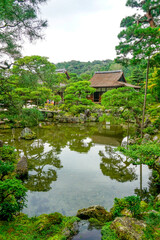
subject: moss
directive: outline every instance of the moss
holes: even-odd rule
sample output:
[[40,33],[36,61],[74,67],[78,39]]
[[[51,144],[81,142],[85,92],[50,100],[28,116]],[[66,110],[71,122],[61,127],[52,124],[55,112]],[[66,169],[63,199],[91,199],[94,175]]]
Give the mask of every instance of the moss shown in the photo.
[[30,133],[28,133],[24,134],[23,139],[28,140],[35,139],[36,137],[36,133],[34,132]]
[[94,218],[91,218],[87,221],[89,221],[91,225],[96,226],[103,226],[105,223],[98,220]]
[[16,239],[14,240],[22,239],[29,240],[38,239],[61,240],[65,240],[75,234],[74,227],[74,223],[80,220],[76,217],[66,217],[59,213],[54,213],[47,215],[48,214],[43,214],[38,217],[36,217],[28,218],[28,216],[24,214],[19,214],[21,215],[15,217],[13,221],[9,222],[3,221],[0,222],[0,239],[5,240],[11,240]]
[[148,205],[145,201],[141,201],[140,204],[140,210],[143,212],[147,210],[148,209]]
[[109,223],[106,223],[104,227],[103,226],[101,232],[102,236],[102,240],[115,240],[119,239],[115,231],[110,228],[111,222],[107,222]]

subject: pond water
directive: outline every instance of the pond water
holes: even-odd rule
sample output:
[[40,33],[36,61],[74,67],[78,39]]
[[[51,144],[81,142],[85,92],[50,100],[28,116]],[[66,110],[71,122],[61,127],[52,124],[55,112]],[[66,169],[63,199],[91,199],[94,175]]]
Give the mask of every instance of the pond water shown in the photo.
[[123,139],[126,135],[126,131],[122,127],[116,126],[109,126],[98,123],[91,124],[56,124],[48,129],[35,128],[33,129],[37,134],[37,139],[33,140],[25,140],[19,139],[20,133],[23,129],[5,130],[0,130],[0,139],[16,148],[19,156],[27,155],[29,171],[28,179],[24,181],[25,185],[28,189],[27,201],[27,207],[22,211],[30,216],[39,215],[43,213],[59,212],[65,215],[75,215],[78,209],[84,208],[93,205],[103,205],[108,211],[113,205],[113,201],[115,197],[121,198],[125,196],[132,195],[142,187],[147,188],[149,177],[151,173],[147,166],[143,166],[143,174],[140,179],[140,167],[131,165],[125,156],[119,153],[114,153],[114,148],[120,145]]

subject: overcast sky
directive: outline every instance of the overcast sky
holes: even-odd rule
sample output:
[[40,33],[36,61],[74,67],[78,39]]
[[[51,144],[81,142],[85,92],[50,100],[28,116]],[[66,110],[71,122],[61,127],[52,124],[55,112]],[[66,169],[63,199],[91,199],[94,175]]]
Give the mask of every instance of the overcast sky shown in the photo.
[[47,4],[43,4],[41,8],[41,17],[48,20],[48,27],[45,31],[45,36],[44,40],[37,40],[35,44],[28,43],[24,44],[23,55],[39,55],[48,57],[50,61],[55,63],[60,62],[73,60],[88,61],[98,60],[113,59],[116,57],[115,47],[118,43],[118,39],[117,36],[120,31],[120,22],[125,16],[130,15],[131,11],[129,7],[125,7],[126,0],[48,0]]

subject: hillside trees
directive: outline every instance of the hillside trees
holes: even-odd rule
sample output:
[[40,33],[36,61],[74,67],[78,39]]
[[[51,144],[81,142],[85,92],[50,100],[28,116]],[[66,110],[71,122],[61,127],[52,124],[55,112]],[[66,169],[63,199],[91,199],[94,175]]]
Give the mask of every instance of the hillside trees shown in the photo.
[[152,56],[160,50],[160,21],[159,19],[160,5],[159,1],[155,1],[147,0],[144,1],[140,0],[127,0],[126,5],[127,6],[138,9],[134,15],[124,18],[121,22],[121,27],[124,29],[119,33],[118,38],[120,39],[120,43],[116,48],[118,57],[117,60],[124,63],[128,60],[130,56],[132,56],[131,63],[135,64],[136,63],[140,63],[142,60],[147,59],[148,65],[147,63],[146,84],[145,89],[144,106],[143,111],[142,128],[143,130],[146,102],[146,98],[148,81],[149,71],[149,61],[151,56]]

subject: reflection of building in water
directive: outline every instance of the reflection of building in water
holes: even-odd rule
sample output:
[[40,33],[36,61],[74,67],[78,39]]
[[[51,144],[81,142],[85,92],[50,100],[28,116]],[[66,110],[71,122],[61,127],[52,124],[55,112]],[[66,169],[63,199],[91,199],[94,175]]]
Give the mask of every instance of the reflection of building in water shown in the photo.
[[91,138],[93,142],[93,143],[109,145],[110,146],[117,146],[121,145],[121,144],[123,137],[123,128],[119,126],[115,126],[107,125],[100,129],[98,129],[99,131],[94,132],[94,134]]

